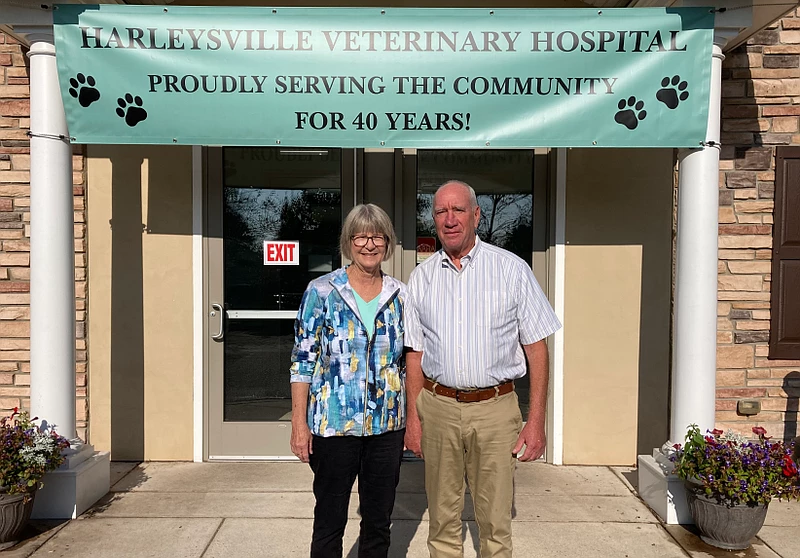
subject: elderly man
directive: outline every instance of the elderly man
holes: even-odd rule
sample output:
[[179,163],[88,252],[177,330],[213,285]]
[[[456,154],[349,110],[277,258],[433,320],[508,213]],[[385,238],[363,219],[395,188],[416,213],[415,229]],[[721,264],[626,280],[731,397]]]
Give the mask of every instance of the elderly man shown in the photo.
[[[462,514],[466,475],[473,499],[479,529],[481,558],[504,558],[512,556],[511,519],[515,457],[522,461],[536,460],[545,449],[545,425],[548,376],[548,355],[545,338],[562,327],[525,261],[510,252],[481,241],[475,234],[481,215],[474,190],[464,182],[450,181],[441,186],[434,196],[433,215],[438,236],[443,248],[411,272],[406,319],[405,343],[408,348],[406,385],[408,402],[406,446],[425,460],[425,481],[430,520],[428,546],[432,558],[462,557]],[[530,370],[530,411],[524,428],[513,381],[526,374]]]

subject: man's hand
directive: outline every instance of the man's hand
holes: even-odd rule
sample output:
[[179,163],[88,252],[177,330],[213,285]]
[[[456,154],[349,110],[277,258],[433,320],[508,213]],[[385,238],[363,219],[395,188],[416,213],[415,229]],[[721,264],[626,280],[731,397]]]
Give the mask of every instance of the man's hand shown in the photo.
[[313,442],[313,438],[306,422],[298,422],[292,421],[292,429],[290,445],[293,454],[299,458],[302,463],[309,463],[309,456],[313,451],[312,446]]
[[[549,377],[548,352],[545,340],[541,340],[531,344],[523,345],[530,374],[529,412],[527,421],[520,434],[513,453],[521,461],[532,461],[542,456],[546,447],[546,434],[545,429],[548,381]],[[523,446],[525,446],[525,452],[520,456]]]
[[[536,425],[533,421],[528,421],[520,433],[518,440],[512,453],[517,456],[520,461],[530,461],[535,460],[543,455],[546,445],[546,435],[544,425]],[[522,449],[525,445],[525,450],[523,454],[519,455]]]
[[415,415],[413,419],[410,415],[407,419],[405,437],[404,436],[405,443],[405,447],[413,452],[416,457],[423,458],[421,447],[421,440],[422,430],[420,421]]

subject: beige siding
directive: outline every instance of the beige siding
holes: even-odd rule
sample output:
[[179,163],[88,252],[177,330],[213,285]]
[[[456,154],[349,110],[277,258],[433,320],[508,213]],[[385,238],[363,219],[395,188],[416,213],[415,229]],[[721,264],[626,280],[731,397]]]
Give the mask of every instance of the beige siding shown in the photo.
[[96,303],[90,309],[90,404],[92,440],[98,449],[110,450],[114,460],[180,460],[192,458],[192,228],[191,148],[147,146],[90,146],[87,155],[89,234],[89,298]]
[[673,150],[617,149],[571,149],[568,154],[566,220],[564,454],[565,463],[634,465],[637,452],[647,452],[667,439],[669,365],[669,337]]

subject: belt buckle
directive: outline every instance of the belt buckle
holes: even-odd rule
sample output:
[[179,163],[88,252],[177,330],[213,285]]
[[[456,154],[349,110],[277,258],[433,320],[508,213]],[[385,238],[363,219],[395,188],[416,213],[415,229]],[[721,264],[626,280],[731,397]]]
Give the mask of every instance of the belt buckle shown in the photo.
[[[502,384],[499,384],[488,388],[484,388],[476,390],[455,390],[455,400],[458,402],[471,402],[480,401],[491,398],[496,399],[500,397],[500,388]],[[462,400],[461,397],[462,394],[467,394],[485,391],[489,390],[494,390],[494,395],[484,398],[486,399]]]
[[[479,388],[478,390],[456,390],[456,398],[455,398],[457,402],[472,403],[482,400],[477,393],[481,391]],[[463,394],[464,399],[460,398]]]
[[461,396],[468,397],[471,393],[475,393],[471,390],[465,389],[456,389],[456,400],[460,403],[473,403],[476,401],[469,399],[461,399]]

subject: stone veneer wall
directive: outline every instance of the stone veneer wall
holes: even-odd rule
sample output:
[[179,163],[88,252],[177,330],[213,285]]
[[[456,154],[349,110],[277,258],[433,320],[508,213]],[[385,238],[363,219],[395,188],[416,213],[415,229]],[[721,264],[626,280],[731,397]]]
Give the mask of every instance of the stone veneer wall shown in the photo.
[[[722,122],[720,175],[717,384],[716,418],[718,427],[750,434],[752,425],[764,426],[772,436],[789,438],[797,435],[797,413],[800,394],[800,361],[767,359],[769,335],[773,208],[775,172],[775,147],[785,145],[800,145],[800,19],[799,9],[754,36],[744,45],[727,54],[722,73]],[[752,417],[737,415],[737,401],[744,398],[761,400],[762,412]]]
[[[11,37],[0,32],[0,414],[6,415],[14,406],[29,410],[30,396],[30,320],[29,269],[30,231],[30,145],[27,133],[30,127],[29,76],[27,50]],[[75,146],[73,153],[73,172],[76,308],[77,327],[76,332],[77,363],[76,368],[77,427],[79,437],[86,440],[88,422],[86,336],[86,241],[84,175],[84,159],[81,146]]]

